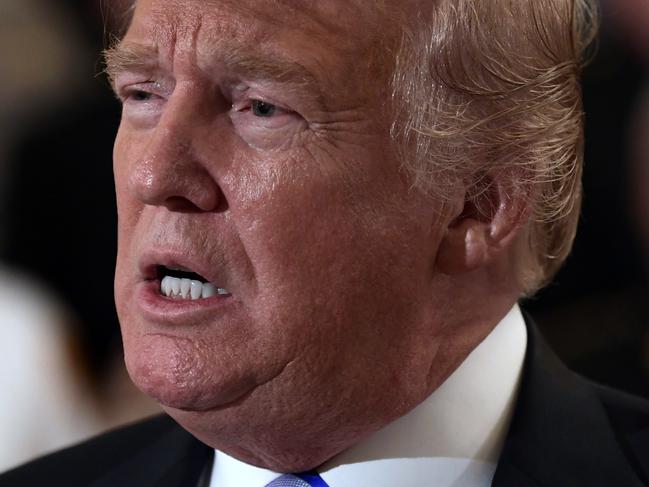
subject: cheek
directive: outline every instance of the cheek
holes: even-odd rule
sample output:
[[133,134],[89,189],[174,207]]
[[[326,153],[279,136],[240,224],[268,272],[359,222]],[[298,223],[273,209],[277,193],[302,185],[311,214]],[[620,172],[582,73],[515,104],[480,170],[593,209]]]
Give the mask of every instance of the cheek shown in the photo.
[[115,301],[120,322],[124,324],[132,292],[130,280],[135,267],[135,263],[131,254],[138,220],[142,207],[130,194],[128,187],[128,178],[129,162],[131,154],[128,148],[132,145],[127,131],[121,126],[116,139],[113,154],[113,167],[116,193],[118,220],[118,230],[117,253],[115,276]]
[[132,194],[129,185],[130,170],[139,150],[138,142],[125,127],[121,126],[117,135],[113,152],[113,167],[116,195],[118,219],[118,271],[120,262],[126,258],[144,205]]
[[113,152],[113,171],[116,195],[118,219],[118,238],[122,237],[125,228],[128,228],[125,221],[127,218],[127,203],[128,189],[127,162],[128,158],[122,134],[121,128],[117,136]]
[[135,151],[136,143],[125,128],[120,127],[116,139],[113,151],[113,169],[116,193],[118,209],[120,220],[124,217],[128,216],[128,210],[134,203],[130,197],[129,190],[129,173],[130,167],[129,163],[133,160]]
[[116,189],[119,194],[120,192],[124,181],[125,167],[125,162],[127,159],[128,133],[122,122],[119,128],[116,137],[113,149],[113,167]]
[[[408,320],[408,306],[427,288],[424,282],[429,256],[421,250],[425,232],[421,224],[415,222],[412,215],[403,216],[398,202],[386,202],[384,195],[391,192],[374,193],[370,186],[357,189],[359,197],[343,197],[340,191],[344,183],[330,179],[302,177],[299,187],[276,180],[273,195],[259,205],[253,216],[242,218],[255,222],[240,234],[254,265],[260,292],[256,321],[279,323],[273,329],[281,331],[286,340],[294,340],[299,346],[323,350],[323,343],[332,343],[324,347],[328,354],[338,346],[340,351],[355,349],[362,354],[374,345],[379,331],[398,334],[398,319]],[[374,218],[376,208],[384,206],[393,208]]]

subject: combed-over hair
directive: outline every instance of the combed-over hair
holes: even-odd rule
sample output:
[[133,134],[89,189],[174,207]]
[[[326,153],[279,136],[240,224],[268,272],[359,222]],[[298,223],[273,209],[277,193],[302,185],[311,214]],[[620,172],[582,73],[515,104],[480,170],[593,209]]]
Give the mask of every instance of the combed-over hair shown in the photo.
[[583,148],[583,115],[579,79],[588,46],[592,43],[597,27],[596,7],[591,0],[432,0],[431,12],[421,16],[406,34],[397,56],[393,83],[394,101],[398,111],[392,134],[401,142],[404,164],[411,173],[415,185],[437,197],[446,196],[459,183],[466,184],[474,198],[487,189],[494,175],[508,178],[510,191],[527,196],[532,216],[518,247],[517,277],[524,293],[532,294],[553,276],[569,253],[575,233],[580,209]]

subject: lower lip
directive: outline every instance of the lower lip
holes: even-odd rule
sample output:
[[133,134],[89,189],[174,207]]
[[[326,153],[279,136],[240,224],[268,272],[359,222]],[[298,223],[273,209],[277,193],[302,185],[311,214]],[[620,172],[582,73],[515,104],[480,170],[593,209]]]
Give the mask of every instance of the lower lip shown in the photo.
[[200,314],[218,312],[234,302],[232,295],[219,295],[208,298],[193,300],[173,299],[160,294],[160,280],[151,280],[139,283],[136,288],[136,301],[146,317],[155,321],[166,322],[173,324],[196,324],[196,320],[200,318]]

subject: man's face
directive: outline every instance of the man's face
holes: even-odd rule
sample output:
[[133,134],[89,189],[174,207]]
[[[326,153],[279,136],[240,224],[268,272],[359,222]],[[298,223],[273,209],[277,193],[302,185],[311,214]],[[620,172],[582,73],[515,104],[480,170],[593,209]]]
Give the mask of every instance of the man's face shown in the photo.
[[[278,464],[270,451],[283,442],[284,450],[318,448],[323,460],[412,407],[428,393],[432,378],[430,367],[436,352],[436,317],[430,281],[440,236],[435,221],[443,218],[440,206],[412,189],[393,152],[390,136],[390,58],[398,36],[387,28],[390,20],[362,1],[139,0],[133,23],[113,62],[116,89],[125,106],[115,147],[114,164],[119,216],[119,246],[115,290],[129,372],[135,383],[188,429],[208,443],[260,464]],[[177,269],[198,274],[193,280],[211,282],[222,294],[195,300],[161,294],[161,277],[179,275]],[[386,42],[384,54],[376,39]]]

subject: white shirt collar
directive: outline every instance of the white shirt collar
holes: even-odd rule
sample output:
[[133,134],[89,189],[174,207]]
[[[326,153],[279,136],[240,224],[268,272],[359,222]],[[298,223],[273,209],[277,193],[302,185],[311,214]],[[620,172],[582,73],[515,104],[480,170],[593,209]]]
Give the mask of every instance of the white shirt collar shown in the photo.
[[[397,485],[406,487],[422,485],[422,479],[426,479],[426,484],[444,487],[452,485],[490,486],[510,422],[522,371],[527,341],[526,327],[519,308],[516,304],[494,329],[435,392],[409,413],[334,458],[319,468],[318,472],[330,487],[385,487]],[[210,487],[263,487],[281,474],[243,463],[221,452],[216,451]]]

